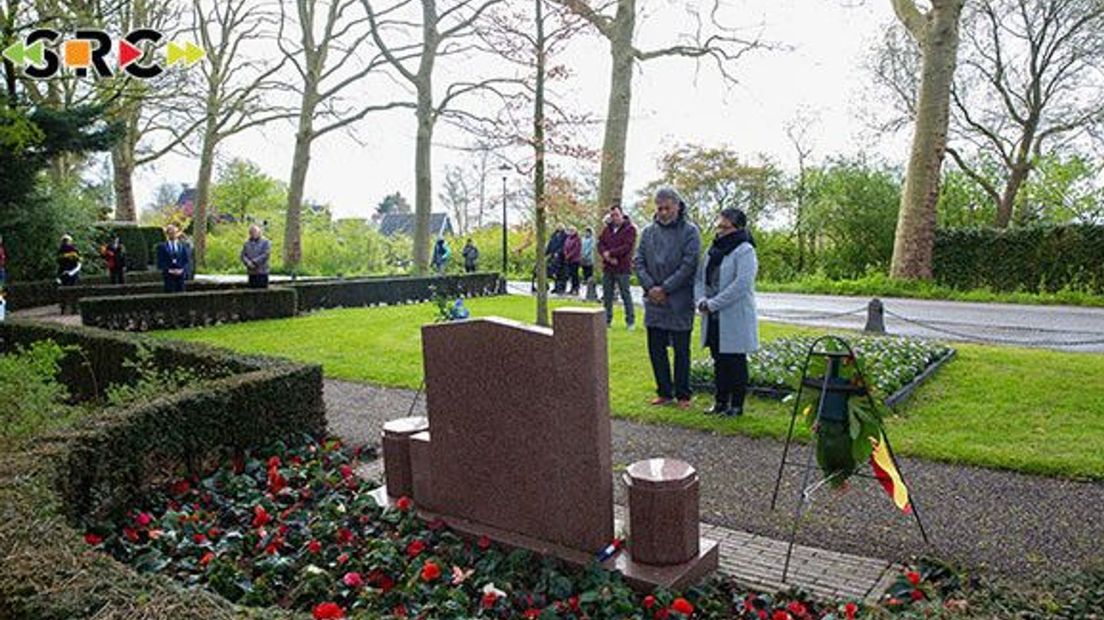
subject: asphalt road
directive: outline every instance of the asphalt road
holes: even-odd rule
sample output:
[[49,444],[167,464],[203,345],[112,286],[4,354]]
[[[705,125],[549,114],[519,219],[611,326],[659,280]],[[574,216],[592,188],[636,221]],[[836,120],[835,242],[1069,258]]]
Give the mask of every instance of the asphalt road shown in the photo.
[[[895,298],[883,298],[887,333],[956,341],[982,342],[1084,352],[1104,352],[1104,308],[976,303]],[[869,298],[781,293],[757,293],[757,301],[761,319],[779,322],[830,328],[862,330],[866,323]],[[530,284],[522,282],[511,282],[508,290],[513,294],[530,295]],[[634,299],[639,306],[642,302],[642,290],[633,288]]]

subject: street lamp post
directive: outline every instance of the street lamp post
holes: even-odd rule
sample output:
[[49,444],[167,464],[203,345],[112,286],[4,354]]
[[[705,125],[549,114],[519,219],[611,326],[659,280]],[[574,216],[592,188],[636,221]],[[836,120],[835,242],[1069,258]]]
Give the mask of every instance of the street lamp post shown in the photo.
[[507,208],[507,177],[505,173],[511,169],[508,164],[502,164],[498,169],[503,172],[502,178],[503,184],[502,211],[502,263],[501,278],[502,280],[501,291],[504,295],[507,291],[507,279],[508,273],[507,268],[508,262],[508,231]]

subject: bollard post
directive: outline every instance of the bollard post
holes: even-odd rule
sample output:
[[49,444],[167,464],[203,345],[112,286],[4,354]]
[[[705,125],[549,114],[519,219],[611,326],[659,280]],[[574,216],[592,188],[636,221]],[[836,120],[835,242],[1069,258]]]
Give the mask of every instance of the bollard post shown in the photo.
[[867,320],[863,331],[874,333],[885,334],[886,330],[884,320],[884,305],[878,298],[874,298],[868,303],[867,314]]
[[587,280],[586,287],[586,294],[585,301],[599,301],[596,288],[596,284],[593,277]]

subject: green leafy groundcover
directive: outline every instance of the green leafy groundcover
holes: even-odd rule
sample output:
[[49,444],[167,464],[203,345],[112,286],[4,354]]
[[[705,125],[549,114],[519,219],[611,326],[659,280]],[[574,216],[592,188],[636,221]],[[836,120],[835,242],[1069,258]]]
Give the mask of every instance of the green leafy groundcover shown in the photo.
[[[848,339],[861,363],[864,374],[883,397],[895,393],[914,379],[930,365],[947,355],[952,349],[944,343],[916,338],[883,336],[867,336]],[[752,386],[783,391],[796,389],[809,348],[816,336],[796,336],[773,340],[749,356],[749,382]],[[711,360],[700,360],[693,363],[692,380],[695,385],[704,390],[712,389],[713,367]]]
[[295,448],[280,447],[239,456],[205,479],[181,479],[148,497],[148,501],[111,522],[87,522],[85,542],[144,572],[165,573],[191,586],[204,586],[239,604],[309,610],[316,619],[410,617],[442,619],[479,618],[601,619],[734,618],[781,620],[841,620],[864,612],[853,602],[822,604],[795,593],[769,595],[745,591],[718,579],[683,593],[661,591],[645,596],[632,591],[618,575],[593,566],[577,570],[523,551],[506,551],[486,539],[464,540],[438,522],[425,523],[414,517],[410,500],[403,498],[394,509],[381,510],[370,496],[371,485],[357,477],[359,451],[343,449],[337,441],[309,441]]

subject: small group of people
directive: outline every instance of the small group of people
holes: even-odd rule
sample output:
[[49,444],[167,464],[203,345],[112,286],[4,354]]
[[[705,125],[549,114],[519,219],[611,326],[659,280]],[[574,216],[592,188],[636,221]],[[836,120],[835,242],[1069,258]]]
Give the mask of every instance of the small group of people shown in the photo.
[[[447,242],[444,237],[438,237],[434,245],[431,258],[431,266],[438,275],[444,275],[447,270],[452,254]],[[461,252],[464,263],[464,273],[473,273],[477,272],[480,253],[472,239],[468,238]]]
[[[748,355],[758,349],[758,325],[754,286],[758,265],[754,241],[747,228],[747,214],[735,208],[722,209],[715,220],[715,236],[703,260],[701,256],[701,231],[687,218],[685,202],[674,188],[662,188],[655,194],[655,218],[641,231],[638,245],[636,228],[619,205],[610,208],[596,247],[602,263],[603,299],[608,327],[613,325],[615,295],[623,302],[627,329],[635,328],[635,311],[630,280],[634,274],[643,290],[644,321],[647,332],[647,347],[658,394],[650,403],[656,406],[674,404],[684,409],[691,407],[690,367],[691,363],[691,339],[696,315],[700,316],[702,346],[710,350],[715,372],[715,399],[707,414],[734,416],[742,415],[748,384]],[[673,350],[673,370],[668,351]]]
[[546,272],[548,277],[553,283],[552,293],[559,294],[579,295],[580,282],[589,282],[593,276],[594,269],[595,247],[593,229],[587,227],[581,236],[574,226],[565,226],[561,224],[556,227],[545,248]]

